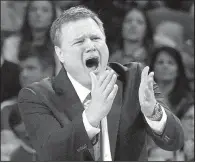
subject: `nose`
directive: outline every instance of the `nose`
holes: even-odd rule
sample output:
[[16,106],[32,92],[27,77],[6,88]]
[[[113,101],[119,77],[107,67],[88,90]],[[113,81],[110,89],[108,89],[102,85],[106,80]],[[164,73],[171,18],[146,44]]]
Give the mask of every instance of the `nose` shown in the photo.
[[36,16],[39,17],[40,17],[42,11],[39,9],[37,9],[36,12]]
[[168,68],[169,64],[167,62],[163,62],[163,68]]
[[96,51],[95,45],[94,44],[92,40],[88,38],[87,40],[86,38],[85,45],[85,49],[86,47],[85,52],[87,53]]
[[21,75],[22,77],[26,77],[28,75],[28,71],[25,69],[21,71]]

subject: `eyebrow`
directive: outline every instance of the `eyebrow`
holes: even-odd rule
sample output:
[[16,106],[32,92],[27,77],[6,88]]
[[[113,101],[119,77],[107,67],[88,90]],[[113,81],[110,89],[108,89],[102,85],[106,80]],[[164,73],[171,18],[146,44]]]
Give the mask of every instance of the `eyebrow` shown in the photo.
[[84,39],[84,38],[91,37],[89,38],[94,37],[102,37],[100,35],[94,34],[85,34],[87,35],[83,35],[76,38],[71,42],[73,42]]

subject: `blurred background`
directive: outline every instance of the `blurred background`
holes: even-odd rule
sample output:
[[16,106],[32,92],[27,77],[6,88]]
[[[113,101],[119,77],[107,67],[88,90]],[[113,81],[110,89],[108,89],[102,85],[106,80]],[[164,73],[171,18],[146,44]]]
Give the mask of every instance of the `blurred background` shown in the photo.
[[171,107],[173,112],[178,116],[183,126],[185,134],[185,142],[181,150],[173,152],[163,150],[155,145],[151,138],[147,136],[148,157],[149,161],[194,161],[194,83],[195,79],[194,70],[194,29],[194,17],[195,9],[194,0],[167,0],[163,1],[143,0],[95,0],[39,1],[25,1],[1,1],[1,97],[1,161],[36,161],[36,152],[32,147],[19,112],[17,104],[17,96],[21,88],[27,85],[49,76],[54,76],[59,72],[61,65],[56,57],[52,43],[49,34],[50,26],[57,16],[70,7],[78,5],[84,5],[96,12],[104,24],[110,55],[110,62],[118,62],[125,65],[129,62],[141,62],[144,66],[149,65],[151,70],[155,72],[155,80],[166,98],[166,103]]

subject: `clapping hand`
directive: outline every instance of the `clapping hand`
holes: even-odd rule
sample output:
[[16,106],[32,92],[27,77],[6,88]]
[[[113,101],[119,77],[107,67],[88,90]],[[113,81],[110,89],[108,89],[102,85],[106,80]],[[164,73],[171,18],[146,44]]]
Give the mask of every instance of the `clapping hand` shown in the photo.
[[85,110],[86,116],[90,124],[95,127],[99,125],[100,121],[108,114],[111,109],[112,105],[118,90],[118,87],[116,83],[117,77],[117,76],[113,70],[105,70],[107,71],[103,72],[101,76],[100,76],[98,80],[94,73],[91,72],[90,75],[92,83],[92,89],[91,93],[92,99],[90,104],[88,108]]
[[144,115],[146,116],[150,116],[152,115],[154,111],[154,107],[156,103],[156,100],[154,94],[153,85],[154,79],[153,81],[154,73],[155,72],[152,72],[148,74],[149,70],[149,67],[147,66],[142,70],[141,77],[141,81],[139,89],[139,101],[141,106],[141,110]]

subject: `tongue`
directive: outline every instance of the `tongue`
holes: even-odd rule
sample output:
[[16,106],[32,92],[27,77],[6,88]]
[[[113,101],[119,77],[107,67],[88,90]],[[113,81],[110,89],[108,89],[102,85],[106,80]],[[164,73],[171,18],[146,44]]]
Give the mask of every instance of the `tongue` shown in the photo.
[[91,70],[94,71],[97,69],[97,66],[94,66],[87,68]]

